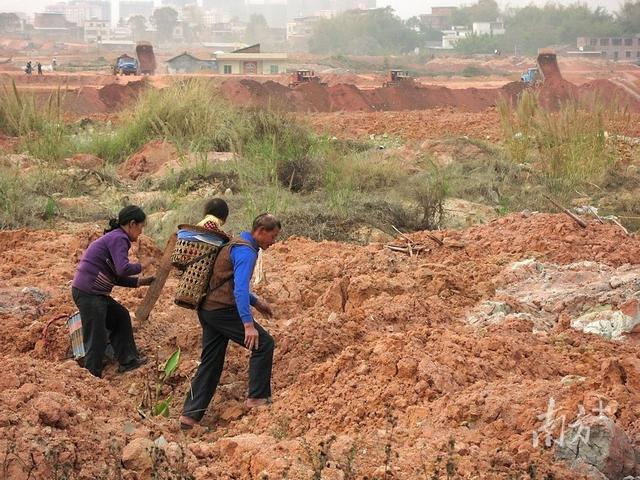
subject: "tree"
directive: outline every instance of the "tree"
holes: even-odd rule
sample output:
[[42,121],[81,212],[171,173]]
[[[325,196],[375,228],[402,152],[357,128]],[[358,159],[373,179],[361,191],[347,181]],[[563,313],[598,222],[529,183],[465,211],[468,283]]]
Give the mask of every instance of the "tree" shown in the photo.
[[406,26],[411,29],[417,32],[421,38],[422,43],[429,41],[440,41],[442,38],[442,32],[431,27],[430,23],[428,23],[426,14],[409,18],[406,22]]
[[150,19],[152,24],[154,25],[157,31],[158,38],[164,40],[170,40],[173,36],[173,28],[177,25],[178,13],[177,11],[170,7],[162,7],[154,11]]
[[501,49],[501,40],[499,36],[489,35],[481,35],[473,34],[460,39],[455,43],[455,51],[465,54],[491,54],[497,49]]
[[592,10],[586,4],[575,4],[567,6],[556,4],[547,4],[543,7],[530,5],[523,8],[511,10],[505,13],[505,25],[506,33],[501,40],[503,51],[513,51],[515,45],[520,53],[535,54],[539,48],[552,45],[575,44],[577,37],[584,36],[591,36],[596,37],[617,35],[621,32],[613,17],[600,7]]
[[361,10],[347,11],[332,18],[320,21],[309,42],[310,50],[314,53],[337,54],[370,55],[379,55],[403,53],[410,52],[421,45],[420,34],[409,26],[393,13],[393,9],[388,7],[373,10],[359,11]]
[[501,15],[499,7],[495,0],[478,0],[478,3],[468,6],[463,6],[455,11],[452,17],[452,24],[454,25],[471,26],[472,23],[477,22],[487,22],[496,21]]
[[267,22],[265,18],[262,14],[252,14],[247,25],[245,36],[245,42],[251,44],[259,43],[264,42],[268,34],[269,27]]
[[139,39],[143,37],[146,31],[146,20],[144,16],[140,15],[136,15],[128,18],[127,24],[131,30],[134,40]]
[[14,13],[0,13],[0,33],[9,33],[18,31],[20,28],[21,22],[19,17]]
[[635,34],[640,33],[640,1],[637,0],[634,2],[627,0],[622,6],[616,16],[616,20],[620,27],[621,33],[628,34]]
[[185,6],[182,11],[184,23],[186,24],[185,35],[186,41],[191,42],[200,39],[205,35],[206,28],[203,19],[205,13],[202,7],[195,4]]

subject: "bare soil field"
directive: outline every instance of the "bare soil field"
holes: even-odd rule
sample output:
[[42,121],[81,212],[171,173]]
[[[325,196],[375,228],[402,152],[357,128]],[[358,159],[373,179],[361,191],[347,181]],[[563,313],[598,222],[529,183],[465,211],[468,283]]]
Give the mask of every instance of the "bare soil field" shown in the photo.
[[[0,479],[137,480],[243,480],[540,479],[621,480],[640,476],[640,237],[613,220],[583,213],[584,227],[567,214],[509,209],[507,187],[521,196],[538,195],[549,183],[535,183],[540,165],[498,158],[498,148],[522,134],[505,135],[496,104],[514,102],[525,89],[517,79],[532,61],[509,58],[432,59],[414,85],[383,88],[379,72],[328,72],[320,83],[291,88],[285,75],[257,78],[202,75],[115,77],[107,72],[55,73],[28,77],[13,66],[2,66],[0,82],[5,91],[34,92],[43,103],[60,89],[69,136],[118,137],[118,117],[147,89],[162,89],[187,78],[211,78],[201,91],[225,97],[233,105],[286,111],[294,126],[275,120],[257,124],[288,129],[296,134],[292,147],[317,135],[302,138],[297,121],[326,136],[316,146],[336,145],[321,165],[310,146],[292,160],[292,171],[266,185],[247,183],[251,196],[240,190],[243,178],[231,167],[247,162],[268,172],[279,167],[276,135],[245,143],[253,149],[191,151],[180,136],[148,139],[131,153],[110,161],[81,151],[46,162],[17,150],[32,136],[12,137],[0,133],[1,168],[15,179],[0,184],[19,207],[24,181],[44,204],[32,207],[42,229],[0,229],[0,316],[5,332],[0,338]],[[298,202],[300,225],[284,223],[283,239],[267,251],[253,291],[268,300],[276,312],[272,319],[257,318],[276,339],[272,404],[265,408],[246,409],[248,352],[234,344],[229,349],[221,383],[202,423],[186,433],[177,421],[199,360],[202,332],[195,312],[173,304],[179,278],[172,273],[149,320],[133,319],[137,347],[152,360],[139,369],[120,375],[112,362],[98,380],[71,358],[66,318],[75,311],[70,286],[77,263],[87,246],[101,234],[102,214],[131,202],[153,206],[147,233],[158,224],[173,230],[175,214],[193,214],[197,201],[223,194],[239,218],[241,202],[275,205]],[[637,67],[563,58],[536,91],[542,105],[552,111],[571,98],[586,104],[596,99],[620,110],[598,133],[599,144],[625,149],[601,181],[612,189],[608,202],[639,219],[637,138],[640,134],[640,77]],[[365,242],[311,241],[302,219],[319,228],[357,228],[328,211],[309,209],[332,186],[335,199],[344,194],[343,214],[371,200]],[[391,208],[433,208],[432,199],[467,226],[395,235],[375,228]],[[432,160],[443,165],[460,164],[461,183],[481,199],[447,198],[419,188],[439,172],[427,164]],[[149,275],[158,270],[162,250],[144,234],[130,252]],[[142,406],[146,393],[155,389],[172,398],[167,416],[154,416]],[[175,375],[159,388],[157,378],[165,360],[180,347],[181,359]],[[134,313],[146,291],[118,288],[113,295]],[[593,198],[575,185],[568,197],[587,210]],[[307,191],[294,191],[294,175],[316,178]],[[406,186],[411,183],[412,197],[400,197],[399,204],[383,203]],[[462,74],[470,66],[489,73],[469,79]],[[359,180],[339,190],[335,184],[350,174]],[[305,65],[321,60],[300,56]],[[61,179],[78,190],[60,188]]]
[[[591,223],[583,230],[564,215],[538,215],[528,218],[516,215],[466,230],[437,232],[443,247],[418,232],[411,241],[426,247],[418,257],[391,251],[378,244],[362,247],[293,238],[277,245],[265,258],[266,279],[256,290],[274,304],[277,314],[273,321],[263,321],[277,339],[273,407],[249,412],[240,406],[246,386],[246,353],[232,346],[220,389],[201,427],[186,435],[178,430],[176,416],[198,359],[200,329],[194,314],[171,304],[176,280],[171,280],[149,322],[137,322],[135,336],[143,352],[165,358],[179,345],[184,357],[170,387],[176,399],[170,418],[142,418],[136,409],[154,366],[122,375],[108,368],[104,379],[95,379],[66,357],[68,345],[66,328],[54,319],[73,310],[68,287],[77,259],[96,232],[91,227],[74,233],[16,231],[0,232],[3,324],[0,431],[4,478],[137,478],[393,478],[510,478],[588,478],[554,457],[559,449],[544,446],[543,415],[551,398],[568,423],[581,418],[580,405],[589,412],[604,404],[602,415],[615,420],[617,427],[634,442],[639,440],[640,370],[637,360],[637,333],[615,341],[577,330],[571,321],[601,301],[636,316],[628,272],[637,270],[637,237],[627,237],[616,227]],[[477,323],[477,309],[485,303],[503,298],[508,287],[532,275],[521,262],[532,258],[547,270],[564,269],[570,272],[545,288],[543,278],[528,297],[507,299],[512,313]],[[136,253],[146,265],[154,265],[161,251],[143,238]],[[584,297],[580,285],[605,271],[599,297]],[[519,313],[538,303],[549,319],[544,327]],[[117,295],[132,311],[140,301],[143,291],[119,291]],[[610,449],[626,461],[633,450],[621,439]],[[609,467],[609,479],[634,470],[625,463]],[[547,428],[558,441],[560,423]],[[563,292],[561,301],[554,300],[549,290]],[[541,442],[531,442],[535,431],[541,432]]]

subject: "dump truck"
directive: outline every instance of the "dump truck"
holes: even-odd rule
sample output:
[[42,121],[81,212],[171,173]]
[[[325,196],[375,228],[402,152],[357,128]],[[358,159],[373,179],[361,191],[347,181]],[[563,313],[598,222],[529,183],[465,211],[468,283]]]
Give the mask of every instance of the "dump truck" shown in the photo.
[[138,62],[135,58],[125,54],[119,56],[116,60],[114,64],[113,71],[114,75],[138,75],[139,66]]
[[136,49],[136,53],[138,61],[139,67],[139,73],[143,75],[151,75],[155,73],[156,65],[156,61],[154,53],[152,44],[148,42],[138,42]]
[[543,82],[544,81],[562,80],[562,76],[558,66],[556,53],[548,50],[541,50],[538,55],[537,62],[538,69],[540,70]]
[[537,83],[541,81],[541,75],[537,67],[532,67],[527,70],[521,77],[521,81],[527,86],[533,86],[537,84]]
[[310,83],[316,83],[320,85],[326,86],[328,84],[320,82],[320,77],[315,75],[315,72],[312,70],[298,70],[292,74],[289,85],[290,88],[294,88],[300,85]]
[[521,77],[521,81],[527,86],[535,86],[546,81],[552,81],[561,80],[562,78],[557,62],[557,56],[555,52],[542,50],[539,53],[536,61],[537,67],[529,68]]
[[402,70],[390,70],[387,76],[387,80],[384,82],[383,87],[393,87],[413,83],[413,79],[408,71]]

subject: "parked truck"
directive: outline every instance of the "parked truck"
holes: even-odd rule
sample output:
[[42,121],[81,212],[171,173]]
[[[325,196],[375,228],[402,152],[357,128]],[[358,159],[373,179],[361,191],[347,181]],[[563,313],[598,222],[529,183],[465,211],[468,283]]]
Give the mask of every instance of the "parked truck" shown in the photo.
[[134,57],[124,54],[119,56],[116,60],[114,64],[113,71],[114,75],[137,75],[139,67],[138,61]]
[[139,67],[139,73],[143,75],[151,75],[155,73],[156,65],[156,61],[154,53],[152,44],[148,42],[138,42],[136,49],[136,53],[138,61]]

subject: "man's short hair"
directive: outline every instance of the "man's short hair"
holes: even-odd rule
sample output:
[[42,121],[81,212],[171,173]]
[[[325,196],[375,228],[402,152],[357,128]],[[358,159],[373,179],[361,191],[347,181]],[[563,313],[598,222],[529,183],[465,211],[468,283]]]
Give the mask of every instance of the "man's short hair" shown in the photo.
[[280,221],[273,215],[268,213],[262,213],[255,218],[252,225],[252,231],[254,232],[258,229],[262,227],[267,231],[272,231],[276,229],[281,230],[282,226]]

